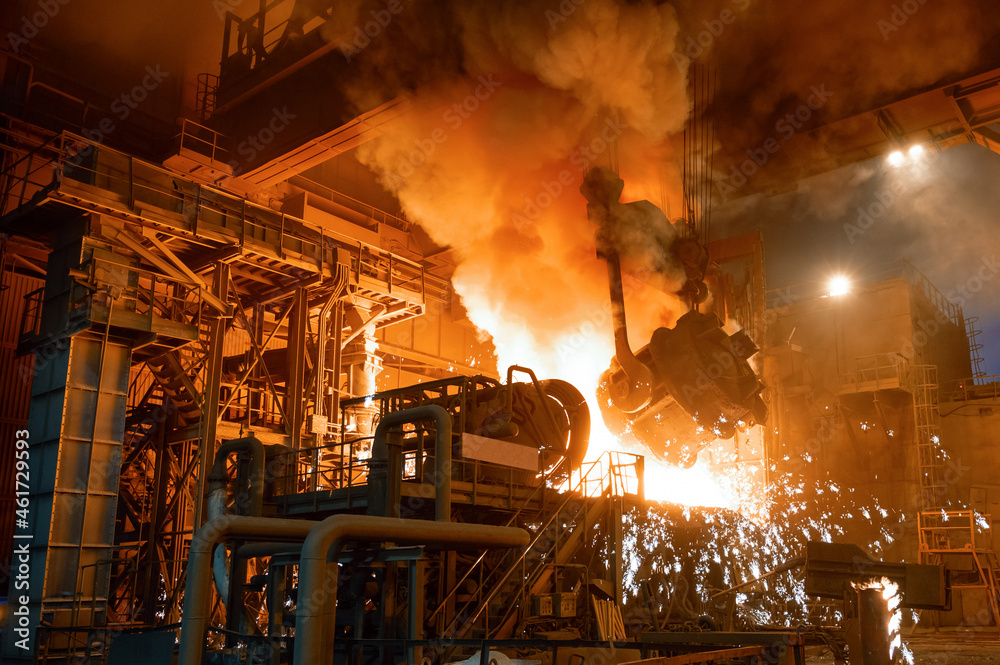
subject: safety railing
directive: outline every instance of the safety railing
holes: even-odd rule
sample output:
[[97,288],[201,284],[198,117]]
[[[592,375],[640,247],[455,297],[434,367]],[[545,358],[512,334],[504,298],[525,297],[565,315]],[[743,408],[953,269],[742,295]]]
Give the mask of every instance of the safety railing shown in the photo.
[[44,143],[17,159],[4,170],[3,178],[4,186],[1,202],[0,215],[6,215],[34,198],[39,192],[48,187],[52,187],[56,171],[55,166],[61,161],[62,135],[58,134],[48,139]]
[[362,288],[389,295],[398,295],[409,302],[425,302],[428,279],[421,264],[340,233],[258,204],[216,188],[186,180],[180,175],[69,132],[63,132],[4,171],[9,192],[6,212],[26,203],[40,191],[61,192],[76,205],[88,201],[132,215],[139,214],[154,219],[165,227],[215,238],[221,241],[237,244],[248,252],[279,260],[296,260],[322,271],[334,271],[339,262],[348,263],[352,274]]
[[381,223],[404,230],[408,230],[412,224],[403,216],[393,214],[320,183],[310,179],[300,174],[292,177],[288,182],[298,187],[321,199],[356,212],[376,223]]
[[352,419],[352,410],[357,407],[370,407],[381,415],[405,409],[432,404],[444,405],[453,418],[453,431],[460,432],[467,430],[464,404],[475,404],[477,391],[494,388],[500,384],[497,380],[482,376],[459,376],[380,392],[372,396],[351,398],[340,401],[341,421],[349,427]]
[[246,377],[241,383],[220,382],[220,419],[227,422],[245,423],[252,427],[280,428],[284,426],[285,416],[280,403],[282,396],[275,395],[265,378]]
[[856,357],[854,371],[841,374],[840,381],[841,392],[866,392],[898,388],[904,388],[908,385],[909,363],[904,357],[897,353],[883,353]]
[[923,294],[939,311],[943,313],[956,325],[963,326],[961,308],[953,303],[927,279],[925,275],[914,266],[906,260],[900,259],[897,266],[893,268],[893,272],[897,271],[909,284],[918,288]]
[[[350,441],[317,447],[304,448],[281,456],[275,467],[281,471],[274,475],[276,496],[319,491],[348,490],[368,484],[371,437],[364,437]],[[553,474],[540,476],[517,468],[470,459],[453,458],[451,464],[452,479],[469,483],[472,497],[497,487],[508,488],[530,492],[541,486],[555,487],[556,480]],[[409,483],[428,483],[433,481],[432,471],[435,467],[436,459],[432,453],[433,437],[420,437],[431,444],[427,450],[417,443],[417,437],[407,440],[419,448],[404,451],[402,481]],[[541,450],[543,462],[550,461],[552,456]]]
[[181,324],[195,337],[200,324],[201,312],[201,287],[127,264],[94,256],[88,263],[90,279],[88,286],[94,290],[90,308],[90,320],[142,330],[153,330],[158,320]]
[[[852,283],[872,285],[894,279],[901,279],[923,295],[926,299],[953,323],[963,329],[964,325],[961,308],[952,303],[921,271],[904,259],[898,259],[885,265],[880,266],[873,270],[853,275]],[[823,282],[811,281],[768,290],[766,294],[766,305],[769,310],[828,296],[829,285]]]
[[278,16],[282,16],[281,11],[285,9],[280,3],[271,3],[258,12],[246,18],[242,18],[233,12],[227,12],[225,16],[222,68],[223,77],[230,71],[250,70],[259,66],[271,55],[282,48],[288,41],[287,37],[293,34],[301,36],[318,28],[328,17],[324,14],[317,14],[311,21],[294,23],[295,18],[283,18],[268,26],[268,19],[275,8],[279,10]]
[[[642,456],[625,453],[604,452],[597,460],[585,463],[571,476],[563,492],[563,498],[558,507],[550,511],[546,520],[536,527],[532,541],[514,560],[485,573],[480,581],[479,589],[489,590],[485,597],[479,600],[473,612],[461,611],[445,632],[450,637],[462,638],[488,610],[491,603],[507,588],[514,575],[519,572],[519,603],[522,608],[527,599],[523,591],[538,578],[541,569],[553,562],[550,558],[559,550],[563,539],[571,534],[575,524],[587,523],[587,518],[579,520],[580,514],[586,514],[591,508],[590,502],[585,500],[573,509],[569,515],[563,513],[574,499],[614,496],[616,490],[624,491],[628,488],[627,477],[636,478],[635,490],[641,491]],[[503,625],[514,610],[514,605],[508,602],[499,625]],[[631,474],[623,472],[626,465],[634,467]],[[549,534],[550,528],[555,528],[556,535]]]
[[[228,163],[232,157],[231,153],[223,145],[225,137],[217,131],[188,119],[183,119],[178,133],[173,139],[174,145],[178,151],[185,150],[190,150],[215,162]],[[199,94],[201,94],[201,81],[199,77]]]
[[595,460],[583,463],[580,468],[570,474],[569,486],[584,495],[591,497],[606,494],[614,496],[644,496],[644,458],[639,455],[616,451],[607,451]]
[[[87,320],[133,330],[154,331],[169,335],[180,335],[182,339],[196,339],[201,317],[201,287],[124,263],[93,256],[83,267],[87,276],[85,280],[77,283],[85,287],[85,297],[80,297],[80,291],[66,301],[65,311],[46,314],[50,322],[58,327],[58,331],[43,331],[44,288],[36,290],[24,296],[26,301],[18,344],[24,347],[37,343],[39,337],[49,332],[58,333],[66,321]],[[163,321],[176,325],[165,328],[160,325]]]
[[1000,401],[1000,375],[984,375],[980,377],[970,378],[950,382],[941,387],[941,399],[949,401],[961,401],[984,400]]
[[918,513],[918,528],[920,553],[974,552],[992,549],[991,516],[972,510],[947,511],[942,509],[937,511],[923,511]]

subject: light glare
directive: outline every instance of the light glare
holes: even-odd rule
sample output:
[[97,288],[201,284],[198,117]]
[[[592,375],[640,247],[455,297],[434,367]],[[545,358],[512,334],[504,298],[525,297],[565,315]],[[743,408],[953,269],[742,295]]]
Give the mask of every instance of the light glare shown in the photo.
[[889,154],[887,159],[888,163],[892,166],[898,166],[902,165],[905,160],[905,157],[902,151],[896,150]]
[[916,144],[909,148],[908,154],[912,158],[918,158],[923,155],[924,149],[922,145]]
[[848,293],[850,287],[850,283],[847,277],[843,276],[836,276],[829,281],[829,296],[839,296]]

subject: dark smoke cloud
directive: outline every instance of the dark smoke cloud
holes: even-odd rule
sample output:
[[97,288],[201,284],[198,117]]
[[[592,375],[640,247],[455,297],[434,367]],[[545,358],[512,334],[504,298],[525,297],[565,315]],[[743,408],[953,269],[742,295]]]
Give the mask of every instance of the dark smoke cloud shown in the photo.
[[[680,49],[691,49],[719,75],[719,87],[711,109],[717,132],[715,160],[716,195],[733,167],[773,137],[782,143],[781,119],[804,104],[815,87],[824,87],[832,94],[795,133],[799,134],[839,118],[868,112],[910,93],[1000,66],[1000,17],[994,3],[985,0],[868,2],[855,0],[804,5],[786,0],[740,0],[700,3],[679,1],[681,21]],[[795,172],[821,163],[844,148],[836,143],[811,145],[808,152],[778,149],[747,189],[768,185],[769,173],[784,173],[785,186],[798,191],[766,198],[757,195],[716,208],[714,236],[762,228],[767,246],[769,288],[808,283],[840,270],[875,270],[896,258],[908,258],[945,294],[962,286],[981,263],[997,224],[992,214],[998,202],[988,174],[1000,175],[997,156],[972,146],[929,156],[923,167],[888,170],[879,159],[795,183]],[[964,313],[979,316],[987,333],[987,358],[991,373],[1000,372],[1000,308],[998,283],[988,283],[967,302]],[[849,236],[843,225],[856,224],[860,209],[866,209],[895,187],[901,188],[893,204],[862,235]]]
[[129,0],[57,0],[41,3],[37,0],[16,0],[0,3],[0,25],[5,49],[13,48],[10,35],[33,34],[27,24],[37,27],[37,34],[24,43],[14,38],[19,54],[27,54],[45,70],[52,71],[71,84],[81,82],[113,98],[137,85],[147,66],[159,67],[169,75],[154,104],[144,104],[143,111],[172,123],[180,112],[182,87],[186,83],[192,90],[198,73],[218,73],[224,23],[219,12],[229,7],[235,11],[257,4],[251,0],[160,0],[154,2],[137,2]]
[[825,86],[834,93],[816,120],[868,111],[894,98],[899,92],[917,89],[978,68],[983,60],[998,59],[994,47],[1000,32],[1000,15],[990,0],[961,0],[953,3],[934,0],[845,0],[805,4],[791,0],[718,0],[709,3],[679,0],[677,9],[681,19],[680,47],[716,69],[720,81],[714,109],[722,148],[737,153],[754,146],[771,134],[778,119],[804,102],[812,86]]
[[721,236],[760,228],[765,236],[768,288],[790,287],[793,294],[804,296],[820,290],[828,277],[836,273],[856,274],[860,278],[877,275],[896,259],[906,259],[918,269],[952,302],[962,305],[965,316],[979,316],[985,340],[986,372],[1000,375],[1000,274],[992,270],[998,257],[1000,193],[993,185],[1000,176],[1000,157],[979,146],[969,145],[927,155],[919,162],[892,168],[881,157],[799,182],[797,190],[771,197],[754,195],[717,208],[713,220]]

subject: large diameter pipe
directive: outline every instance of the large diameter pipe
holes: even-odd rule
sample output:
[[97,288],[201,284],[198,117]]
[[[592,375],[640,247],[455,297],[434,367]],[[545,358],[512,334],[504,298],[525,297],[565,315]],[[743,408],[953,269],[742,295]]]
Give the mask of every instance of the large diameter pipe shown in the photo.
[[249,508],[250,515],[259,516],[262,511],[265,477],[265,452],[262,442],[252,435],[248,437],[224,441],[216,453],[208,479],[209,483],[209,494],[220,488],[224,488],[228,482],[228,476],[226,472],[226,462],[228,455],[234,452],[245,451],[249,452],[251,457],[251,463],[249,494],[250,503]]
[[209,600],[212,587],[211,553],[215,545],[230,537],[277,541],[301,542],[305,540],[312,529],[320,523],[314,521],[225,515],[209,520],[194,534],[189,552],[183,614],[179,639],[179,665],[200,665],[204,648],[204,638],[211,612]]
[[859,614],[861,655],[850,654],[852,663],[858,662],[862,665],[891,665],[891,638],[888,628],[890,619],[887,600],[883,596],[882,587],[864,589],[859,592]]
[[322,521],[311,531],[303,544],[299,567],[299,600],[296,611],[296,639],[294,665],[311,665],[331,661],[332,657],[338,576],[337,562],[327,564],[330,557],[336,559],[345,543],[391,542],[403,545],[423,545],[443,547],[499,548],[524,547],[529,543],[529,533],[519,528],[422,520],[404,520],[384,517],[351,515],[335,515]]
[[[429,420],[433,420],[436,426],[435,447],[435,520],[442,522],[450,522],[451,500],[452,423],[451,417],[445,409],[438,405],[428,405],[389,413],[381,419],[375,431],[371,460],[377,464],[388,464],[391,454],[395,455],[401,451],[389,451],[388,432],[392,427]],[[388,483],[398,483],[401,478],[388,478]],[[401,464],[396,464],[396,469],[401,473]]]
[[[207,516],[209,521],[226,514],[226,507],[228,500],[228,475],[226,471],[226,463],[229,455],[234,452],[248,452],[250,457],[249,498],[248,512],[252,516],[260,516],[262,512],[265,476],[265,451],[261,441],[252,436],[224,441],[216,452],[208,478]],[[229,561],[225,547],[219,547],[214,555],[214,578],[216,589],[226,604],[230,603],[229,594],[230,586]]]

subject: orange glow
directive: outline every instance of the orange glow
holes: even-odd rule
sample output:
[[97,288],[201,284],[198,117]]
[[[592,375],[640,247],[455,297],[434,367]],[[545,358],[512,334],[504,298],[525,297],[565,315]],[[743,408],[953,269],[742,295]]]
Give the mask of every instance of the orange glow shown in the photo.
[[[418,222],[437,244],[452,248],[457,264],[451,279],[472,323],[493,339],[499,376],[512,364],[533,368],[538,378],[558,378],[572,383],[588,399],[593,422],[588,461],[624,446],[603,425],[595,398],[599,378],[609,367],[615,351],[606,263],[596,255],[595,226],[589,220],[580,185],[588,168],[620,164],[626,188],[622,201],[645,199],[669,209],[682,210],[679,157],[668,141],[682,130],[689,110],[686,73],[672,57],[679,27],[670,5],[620,4],[599,0],[581,5],[557,30],[505,30],[510,21],[490,21],[491,11],[468,12],[467,58],[463,75],[426,85],[412,96],[412,110],[382,127],[380,136],[360,146],[357,157],[380,175],[383,183],[398,198],[408,218]],[[655,328],[673,325],[687,308],[674,294],[684,279],[680,264],[666,268],[665,246],[646,239],[665,237],[670,230],[636,224],[631,242],[642,250],[621,256],[630,344],[636,350],[647,344]],[[733,488],[702,464],[686,471],[659,464],[649,450],[625,449],[645,455],[647,496],[692,505],[733,506]],[[626,38],[614,37],[606,28],[611,24]],[[627,275],[644,275],[642,282]]]

